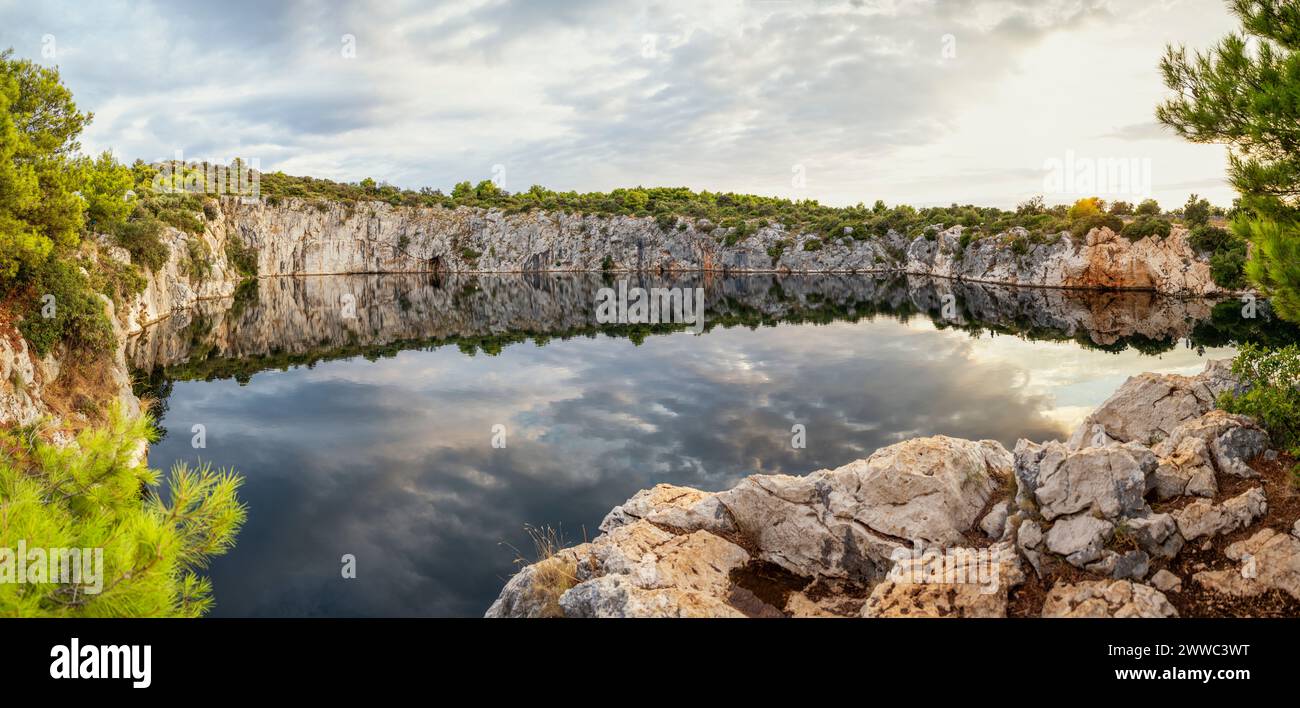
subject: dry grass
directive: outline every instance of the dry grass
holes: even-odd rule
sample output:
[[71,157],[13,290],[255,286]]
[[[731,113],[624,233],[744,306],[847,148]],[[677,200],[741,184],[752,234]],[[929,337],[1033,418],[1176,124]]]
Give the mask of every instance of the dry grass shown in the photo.
[[530,598],[526,605],[538,608],[537,617],[563,617],[563,612],[558,599],[568,590],[577,584],[578,555],[566,547],[562,531],[554,527],[525,525],[525,529],[534,546],[532,561],[517,549],[507,544],[516,554],[515,564],[528,568],[532,575],[529,587]]

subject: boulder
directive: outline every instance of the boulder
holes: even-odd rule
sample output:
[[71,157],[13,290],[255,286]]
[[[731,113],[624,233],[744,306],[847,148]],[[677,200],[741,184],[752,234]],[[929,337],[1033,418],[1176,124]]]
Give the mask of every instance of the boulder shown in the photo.
[[1009,501],[1004,500],[995,504],[980,522],[980,529],[986,536],[992,539],[999,539],[1003,537],[1008,514],[1009,505]]
[[730,573],[750,560],[749,554],[738,546],[714,534],[702,530],[680,535],[669,533],[642,519],[629,524],[617,526],[588,543],[558,552],[555,556],[522,569],[509,583],[487,612],[487,617],[677,617],[744,616],[726,602],[731,586]]
[[1036,521],[1024,520],[1016,528],[1016,546],[1020,553],[1029,561],[1035,572],[1041,576],[1042,572],[1041,557],[1044,535],[1040,526]]
[[897,561],[886,579],[875,587],[861,611],[861,617],[1005,617],[1007,613],[1008,591],[1025,580],[1018,556],[1010,543],[1002,543],[986,549],[959,548],[911,553]]
[[[1218,493],[1218,487],[1209,446],[1204,440],[1196,437],[1188,437],[1178,441],[1177,447],[1167,446],[1168,454],[1160,458],[1158,466],[1148,481],[1148,486],[1155,491],[1158,500],[1166,500],[1186,495],[1190,496],[1213,497]],[[1167,441],[1160,446],[1166,446]]]
[[1188,541],[1203,537],[1211,537],[1231,532],[1247,526],[1267,512],[1267,500],[1262,487],[1255,487],[1220,504],[1214,504],[1208,500],[1200,499],[1173,513],[1181,535]]
[[575,618],[684,618],[745,617],[742,613],[728,605],[721,599],[704,593],[671,589],[648,590],[638,587],[628,576],[613,575],[597,578],[574,587],[561,597],[560,602],[566,617]]
[[1042,617],[1095,618],[1152,618],[1177,617],[1177,612],[1162,592],[1146,585],[1126,580],[1081,581],[1074,584],[1058,583],[1049,591],[1042,612]]
[[599,528],[603,533],[643,519],[653,523],[687,531],[708,530],[717,533],[725,533],[734,530],[734,523],[725,507],[717,500],[717,495],[690,488],[666,484],[660,484],[650,489],[640,491],[621,505],[614,507],[601,522]]
[[1114,526],[1111,522],[1105,521],[1086,514],[1080,514],[1058,520],[1046,533],[1046,547],[1052,552],[1065,557],[1070,564],[1081,568],[1101,557],[1105,545],[1111,538]]
[[1280,590],[1300,601],[1300,540],[1294,536],[1266,528],[1247,539],[1229,545],[1224,553],[1229,559],[1240,562],[1240,568],[1202,571],[1193,576],[1193,581],[1215,592],[1237,597],[1251,597],[1270,590]]
[[1109,576],[1116,579],[1124,579],[1143,580],[1150,569],[1150,556],[1143,550],[1132,550],[1122,553],[1111,550],[1103,550],[1100,559],[1086,566],[1087,570],[1096,574]]
[[833,470],[824,470],[800,477],[785,475],[753,475],[717,497],[730,513],[741,536],[758,550],[759,557],[798,575],[814,578],[877,580],[890,568],[892,551],[918,541],[928,547],[950,547],[962,543],[964,533],[973,527],[991,496],[1011,474],[1012,456],[996,441],[975,442],[938,436],[910,440],[878,451],[869,457]]
[[1151,577],[1151,584],[1159,590],[1165,593],[1182,591],[1182,579],[1178,576],[1166,569],[1162,569]]
[[1096,440],[1098,427],[1111,439],[1120,442],[1133,442],[1145,445],[1153,445],[1170,436],[1179,425],[1201,416],[1214,408],[1216,395],[1230,384],[1225,380],[1222,365],[1212,362],[1201,375],[1193,377],[1170,374],[1144,373],[1130,378],[1080,425],[1070,442],[1072,447],[1084,447]]
[[1270,443],[1268,434],[1249,417],[1231,414],[1217,409],[1179,425],[1169,437],[1155,446],[1152,450],[1162,458],[1162,467],[1165,460],[1182,468],[1208,468],[1224,474],[1241,478],[1250,478],[1258,476],[1248,465],[1250,461],[1267,451]]
[[1015,469],[1021,494],[1032,500],[1044,518],[1049,520],[1083,511],[1095,512],[1102,517],[1112,519],[1142,513],[1146,508],[1144,498],[1147,488],[1147,477],[1156,469],[1157,459],[1148,448],[1134,443],[1075,449],[1054,440],[1042,445],[1022,440],[1015,448]]
[[1123,520],[1119,528],[1123,533],[1131,534],[1137,545],[1153,557],[1166,559],[1175,557],[1186,541],[1178,532],[1177,523],[1173,515],[1168,513],[1150,513]]
[[559,601],[560,597],[575,584],[579,559],[585,559],[590,544],[584,544],[577,547],[562,549],[551,557],[524,567],[509,580],[497,598],[485,613],[486,618],[540,618],[565,616]]

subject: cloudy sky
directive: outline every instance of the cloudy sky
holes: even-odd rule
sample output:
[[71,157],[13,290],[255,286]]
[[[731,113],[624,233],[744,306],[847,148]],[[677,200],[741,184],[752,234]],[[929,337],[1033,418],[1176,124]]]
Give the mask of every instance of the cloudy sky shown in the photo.
[[[445,2],[268,2],[261,0],[66,3],[0,0],[0,47],[60,69],[81,105],[97,114],[82,143],[87,152],[112,149],[121,158],[256,159],[264,169],[353,181],[368,176],[405,187],[448,187],[462,179],[502,178],[512,192],[536,183],[557,189],[604,190],[621,186],[678,186],[820,199],[833,205],[884,200],[926,205],[956,202],[1009,206],[1037,193],[1056,203],[1092,192],[1136,201],[1147,192],[1172,208],[1194,191],[1226,206],[1233,194],[1223,180],[1225,152],[1220,146],[1189,145],[1155,124],[1152,110],[1165,94],[1156,65],[1167,42],[1205,47],[1236,26],[1221,0],[715,0],[457,0]],[[1088,185],[1121,159],[1136,167],[1128,184]]]

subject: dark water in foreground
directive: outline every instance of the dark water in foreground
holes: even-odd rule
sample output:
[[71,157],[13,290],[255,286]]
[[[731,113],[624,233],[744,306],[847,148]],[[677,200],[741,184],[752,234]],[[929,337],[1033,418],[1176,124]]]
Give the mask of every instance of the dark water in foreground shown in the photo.
[[[155,391],[165,395],[164,438],[149,454],[154,467],[201,458],[242,472],[249,519],[233,551],[211,566],[218,616],[481,615],[513,570],[514,547],[529,549],[524,524],[559,526],[571,542],[592,534],[607,510],[640,489],[663,481],[716,491],[754,472],[802,473],[847,462],[910,436],[938,434],[1002,440],[1058,438],[1131,374],[1149,370],[1193,373],[1260,326],[1240,319],[1239,304],[1165,300],[1142,294],[1086,296],[915,280],[857,277],[708,279],[666,283],[706,289],[708,329],[699,335],[684,327],[598,326],[593,311],[601,276],[450,279],[408,276],[334,276],[265,280],[233,301],[207,303],[196,313],[175,316],[146,333],[134,346],[133,361]],[[341,555],[357,557],[357,579],[341,579]],[[806,425],[807,448],[791,448],[791,427]],[[190,447],[194,424],[206,426],[206,449]],[[496,425],[505,426],[506,447],[491,445]]]

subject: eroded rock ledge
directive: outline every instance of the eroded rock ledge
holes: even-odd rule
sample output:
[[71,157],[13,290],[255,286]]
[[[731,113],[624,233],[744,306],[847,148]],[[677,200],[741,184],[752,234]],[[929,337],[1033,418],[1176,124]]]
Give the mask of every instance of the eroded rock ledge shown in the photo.
[[[1208,259],[1189,245],[1185,228],[1177,225],[1168,237],[1132,241],[1103,227],[1078,238],[1065,233],[1034,239],[1021,228],[984,238],[964,240],[961,225],[912,237],[894,231],[861,240],[850,235],[828,240],[817,234],[792,232],[775,223],[741,237],[704,219],[678,219],[670,228],[649,217],[605,217],[535,211],[519,214],[477,208],[395,207],[380,202],[348,204],[287,199],[276,201],[228,197],[212,201],[202,234],[190,234],[167,228],[163,236],[171,255],[159,272],[148,274],[148,288],[129,309],[128,334],[206,299],[231,296],[241,277],[227,257],[230,246],[250,252],[260,276],[437,272],[448,273],[631,272],[669,274],[695,272],[758,273],[900,273],[974,282],[1039,287],[1108,290],[1143,290],[1178,296],[1223,295],[1211,277]],[[189,277],[189,253],[207,253],[205,276]]]
[[[969,441],[940,436],[908,440],[838,468],[799,476],[754,474],[727,491],[712,493],[665,484],[641,491],[606,515],[597,538],[521,569],[485,614],[490,617],[854,617],[1006,617],[1161,617],[1214,613],[1204,608],[1229,607],[1232,614],[1251,614],[1251,600],[1267,594],[1273,606],[1300,604],[1300,541],[1292,533],[1295,492],[1283,480],[1258,473],[1261,461],[1275,458],[1266,433],[1249,418],[1214,409],[1217,395],[1236,386],[1226,362],[1211,362],[1198,377],[1146,374],[1132,377],[1064,442],[1020,442],[1012,452],[995,441]],[[1282,503],[1270,511],[1270,494]]]

